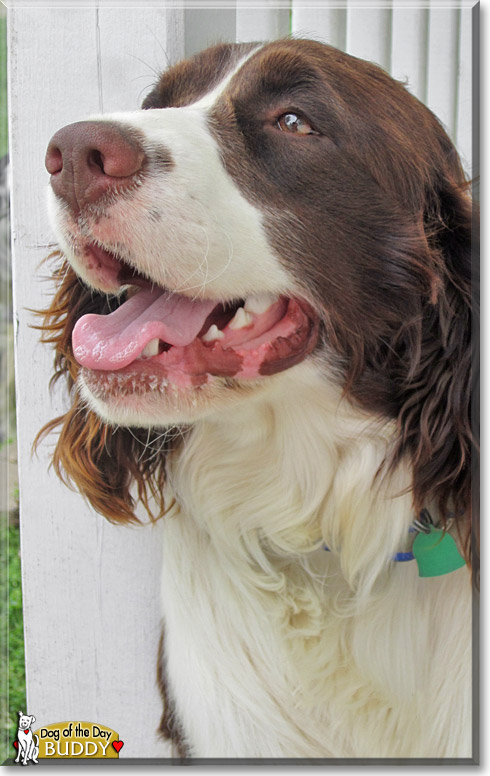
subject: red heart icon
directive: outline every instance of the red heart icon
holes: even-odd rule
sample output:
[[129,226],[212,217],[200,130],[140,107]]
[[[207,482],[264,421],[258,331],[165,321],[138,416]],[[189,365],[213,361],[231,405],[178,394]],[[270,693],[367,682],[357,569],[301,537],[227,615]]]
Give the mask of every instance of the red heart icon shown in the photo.
[[29,731],[28,729],[26,730],[22,731],[27,735]]
[[113,740],[112,745],[117,752],[119,753],[119,752],[124,745],[124,742],[122,741],[114,741]]
[[16,749],[18,749],[18,741],[14,741],[13,744]]

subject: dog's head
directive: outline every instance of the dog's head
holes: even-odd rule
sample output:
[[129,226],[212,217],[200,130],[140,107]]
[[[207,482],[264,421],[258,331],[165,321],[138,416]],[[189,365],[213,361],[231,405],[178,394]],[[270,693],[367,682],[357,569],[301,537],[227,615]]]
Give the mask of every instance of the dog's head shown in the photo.
[[19,711],[19,721],[18,726],[20,730],[28,730],[35,721],[35,716],[31,715],[24,715],[22,711]]
[[[460,162],[451,141],[434,115],[381,69],[323,44],[305,40],[285,40],[267,44],[218,45],[165,72],[138,112],[102,116],[63,128],[53,138],[46,154],[52,189],[49,207],[61,249],[70,265],[46,322],[58,347],[58,368],[68,371],[93,426],[83,434],[101,454],[109,439],[104,422],[136,427],[186,424],[271,387],[288,370],[309,358],[324,379],[337,382],[353,402],[380,416],[398,419],[399,433],[398,457],[408,452],[413,460],[416,503],[428,494],[458,508],[468,499],[470,422],[468,401],[471,271],[471,207]],[[89,481],[87,461],[79,458],[71,473],[82,484]]]

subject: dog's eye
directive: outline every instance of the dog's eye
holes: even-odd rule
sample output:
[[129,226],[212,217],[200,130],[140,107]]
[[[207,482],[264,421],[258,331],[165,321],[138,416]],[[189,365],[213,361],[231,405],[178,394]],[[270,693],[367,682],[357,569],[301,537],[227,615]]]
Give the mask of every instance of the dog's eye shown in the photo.
[[282,131],[296,134],[305,135],[318,134],[306,120],[296,114],[291,112],[292,113],[286,113],[279,117],[277,121],[277,127]]

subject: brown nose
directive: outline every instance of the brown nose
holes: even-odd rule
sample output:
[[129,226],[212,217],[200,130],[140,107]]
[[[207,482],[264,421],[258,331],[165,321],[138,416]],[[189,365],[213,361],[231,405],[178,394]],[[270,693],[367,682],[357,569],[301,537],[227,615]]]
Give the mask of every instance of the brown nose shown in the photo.
[[46,167],[51,176],[51,184],[55,194],[66,202],[75,214],[86,205],[96,203],[105,192],[128,188],[134,183],[136,174],[141,170],[146,158],[143,149],[135,136],[128,130],[116,124],[97,121],[86,121],[70,124],[55,133],[48,146],[45,161]]

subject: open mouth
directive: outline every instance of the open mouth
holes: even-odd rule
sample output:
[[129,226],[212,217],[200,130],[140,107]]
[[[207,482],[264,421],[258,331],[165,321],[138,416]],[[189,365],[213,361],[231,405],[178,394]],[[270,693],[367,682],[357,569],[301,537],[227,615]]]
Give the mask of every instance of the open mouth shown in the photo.
[[155,285],[111,252],[98,248],[93,251],[106,270],[116,274],[118,284],[127,288],[120,305],[114,312],[104,315],[88,314],[79,319],[72,333],[73,352],[91,388],[111,394],[164,388],[168,383],[181,387],[196,386],[206,383],[210,376],[231,377],[250,380],[280,372],[302,361],[314,348],[318,335],[318,319],[311,307],[302,300],[282,296],[256,295],[230,302],[207,299],[194,299]]

